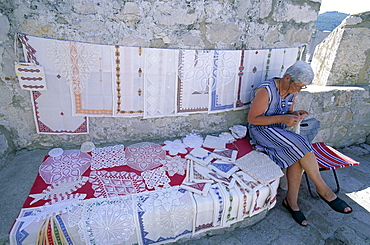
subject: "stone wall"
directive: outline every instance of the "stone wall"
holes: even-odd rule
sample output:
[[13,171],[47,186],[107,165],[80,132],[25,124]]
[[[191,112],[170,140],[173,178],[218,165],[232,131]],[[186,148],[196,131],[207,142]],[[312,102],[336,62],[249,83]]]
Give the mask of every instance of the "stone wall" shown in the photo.
[[333,30],[327,38],[320,44],[316,48],[314,56],[312,60],[312,64],[315,74],[314,84],[323,85],[345,85],[349,86],[358,85],[370,85],[370,12],[365,12],[359,14],[348,16],[337,28]]
[[89,118],[90,134],[74,136],[68,135],[38,135],[35,128],[29,91],[21,91],[14,75],[14,58],[13,41],[16,32],[42,37],[114,45],[169,48],[214,49],[250,49],[292,47],[308,45],[312,31],[320,6],[320,0],[239,0],[233,1],[221,0],[217,1],[177,0],[141,0],[133,1],[111,0],[69,0],[61,1],[39,0],[2,0],[0,4],[0,43],[0,81],[2,89],[0,91],[0,125],[4,126],[13,141],[16,148],[28,148],[62,146],[75,146],[89,140],[97,144],[182,137],[190,132],[214,133],[224,131],[234,124],[245,123],[246,111],[227,112],[216,114],[198,114],[185,117],[176,117],[152,119],[132,118]]
[[295,108],[306,110],[311,114],[305,118],[313,117],[319,120],[321,124],[320,130],[314,140],[316,142],[324,142],[335,147],[342,147],[367,142],[367,136],[369,139],[370,125],[370,87],[323,86],[315,85],[309,85],[308,89],[304,90],[298,94]]

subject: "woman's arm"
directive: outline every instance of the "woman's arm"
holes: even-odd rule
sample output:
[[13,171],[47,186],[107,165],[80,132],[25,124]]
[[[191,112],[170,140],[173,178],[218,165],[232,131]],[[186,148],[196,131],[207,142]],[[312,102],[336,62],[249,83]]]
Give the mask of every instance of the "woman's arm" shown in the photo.
[[[299,116],[299,120],[300,120],[304,119],[305,115],[308,115],[309,113],[307,111],[303,110],[294,111],[294,109],[295,99],[292,103],[291,107],[289,109],[288,113],[295,114],[293,115]],[[296,94],[294,94],[294,99],[296,96]]]
[[263,88],[259,88],[256,92],[255,97],[250,108],[250,110],[247,117],[248,123],[256,125],[268,125],[276,123],[283,123],[290,127],[296,125],[299,119],[299,116],[291,114],[280,115],[268,116],[263,116],[263,114],[267,108],[268,106],[268,99],[269,101],[267,89]]

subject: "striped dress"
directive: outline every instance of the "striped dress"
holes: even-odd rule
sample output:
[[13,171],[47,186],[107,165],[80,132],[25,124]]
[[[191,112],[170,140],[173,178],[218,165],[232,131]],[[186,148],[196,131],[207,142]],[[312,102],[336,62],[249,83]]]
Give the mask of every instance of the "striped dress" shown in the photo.
[[[249,133],[253,142],[263,147],[269,156],[279,167],[284,168],[288,167],[303,157],[308,152],[312,151],[310,143],[301,135],[286,130],[286,125],[282,123],[277,123],[269,125],[257,125],[249,124]],[[263,116],[269,116],[285,114],[287,113],[294,100],[294,94],[290,94],[283,100],[273,79],[271,79],[264,82],[259,86],[267,89],[269,97],[268,107],[263,114]]]

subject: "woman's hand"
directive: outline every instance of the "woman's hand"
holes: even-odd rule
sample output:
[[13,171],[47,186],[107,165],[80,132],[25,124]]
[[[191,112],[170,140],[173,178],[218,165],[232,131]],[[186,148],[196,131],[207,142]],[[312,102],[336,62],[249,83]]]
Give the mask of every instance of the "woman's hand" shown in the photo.
[[305,116],[309,114],[307,111],[303,110],[299,110],[297,111],[293,111],[291,114],[295,115],[299,117],[299,120],[303,120]]
[[283,123],[289,127],[291,127],[296,126],[301,119],[300,120],[300,116],[293,114],[284,114],[286,115],[282,115],[282,123]]

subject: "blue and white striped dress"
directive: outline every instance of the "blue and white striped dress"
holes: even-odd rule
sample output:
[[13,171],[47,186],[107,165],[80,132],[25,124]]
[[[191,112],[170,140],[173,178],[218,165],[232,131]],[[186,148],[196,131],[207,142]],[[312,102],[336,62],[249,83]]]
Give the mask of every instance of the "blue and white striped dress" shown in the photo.
[[[263,147],[264,147],[270,158],[282,168],[288,167],[303,157],[308,152],[312,151],[310,143],[301,135],[286,130],[286,125],[282,123],[276,123],[269,125],[257,125],[249,124],[249,132],[252,139],[255,143]],[[264,82],[259,86],[267,89],[269,97],[269,101],[267,109],[263,114],[263,116],[269,116],[285,114],[287,113],[294,100],[294,94],[290,94],[283,100],[273,79],[271,79]]]

